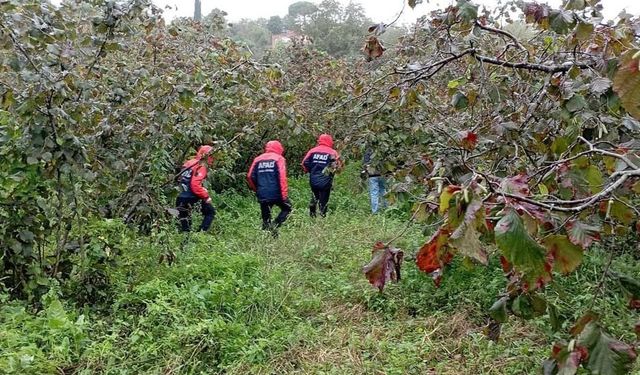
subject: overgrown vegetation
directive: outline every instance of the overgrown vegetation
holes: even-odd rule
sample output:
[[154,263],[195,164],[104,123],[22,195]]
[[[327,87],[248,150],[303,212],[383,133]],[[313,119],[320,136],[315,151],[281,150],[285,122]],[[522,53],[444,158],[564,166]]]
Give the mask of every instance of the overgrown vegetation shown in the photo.
[[[371,239],[388,240],[404,229],[405,223],[391,213],[370,217],[365,193],[358,192],[356,168],[339,177],[332,212],[328,219],[313,221],[306,214],[307,185],[304,179],[293,181],[292,198],[297,204],[293,215],[277,240],[259,231],[259,212],[253,200],[232,193],[215,196],[219,211],[214,234],[191,234],[188,242],[169,227],[143,238],[116,219],[92,223],[90,234],[98,238],[118,232],[121,240],[112,246],[111,263],[105,267],[106,281],[98,292],[104,298],[101,303],[84,304],[87,282],[55,287],[42,297],[37,312],[26,302],[10,301],[3,295],[0,367],[7,373],[197,373],[201,372],[254,373],[316,373],[325,372],[362,374],[380,371],[387,373],[535,373],[548,353],[546,342],[554,337],[544,317],[528,322],[513,320],[506,324],[498,344],[486,339],[483,332],[488,307],[506,282],[497,262],[485,267],[472,267],[462,262],[453,263],[449,281],[437,289],[419,269],[406,266],[402,281],[379,294],[357,272],[368,259]],[[596,249],[585,266],[570,279],[557,284],[550,296],[557,303],[564,325],[571,325],[581,307],[589,306],[592,300],[584,298],[583,288],[595,288],[607,259],[603,252]],[[594,306],[617,337],[630,339],[628,325],[636,322],[618,288],[612,288]],[[611,269],[640,277],[640,271],[631,252],[625,251]],[[413,225],[398,245],[404,248],[417,248],[423,239],[420,226]],[[157,260],[167,249],[176,249],[176,261],[170,266]]]
[[[329,0],[317,6],[302,1],[290,10],[290,21],[302,33],[315,31],[324,37],[344,27],[340,37],[294,44],[256,60],[252,50],[226,37],[224,13],[215,11],[198,22],[180,19],[167,26],[149,0],[65,2],[58,8],[39,0],[0,1],[0,156],[0,248],[2,252],[2,367],[14,372],[322,372],[445,372],[513,373],[538,371],[544,359],[544,373],[624,374],[636,366],[634,324],[640,303],[637,262],[640,127],[640,17],[626,16],[613,21],[602,21],[598,1],[570,0],[557,10],[541,4],[510,2],[497,9],[483,9],[465,0],[426,16],[392,48],[385,50],[379,40],[394,24],[367,24],[356,4],[343,9]],[[320,132],[332,133],[352,169],[339,182],[332,219],[313,223],[305,218],[304,182],[297,181],[292,199],[299,211],[276,242],[256,230],[257,211],[243,184],[247,164],[269,138],[281,139],[294,176],[299,173],[298,161]],[[170,177],[195,147],[205,143],[216,146],[216,164],[211,177],[220,210],[214,235],[177,236],[169,210],[175,197]],[[354,193],[355,162],[365,147],[373,149],[378,169],[390,176],[392,209],[384,216],[368,217],[363,198]],[[398,286],[384,285],[396,277],[401,257],[390,255],[395,245],[416,265],[404,265]],[[361,272],[376,241],[381,239],[366,270],[371,282],[384,292],[369,287]],[[357,43],[367,57],[356,62],[345,44]],[[370,36],[357,42],[358,27],[368,28]],[[278,29],[277,19],[263,26]]]

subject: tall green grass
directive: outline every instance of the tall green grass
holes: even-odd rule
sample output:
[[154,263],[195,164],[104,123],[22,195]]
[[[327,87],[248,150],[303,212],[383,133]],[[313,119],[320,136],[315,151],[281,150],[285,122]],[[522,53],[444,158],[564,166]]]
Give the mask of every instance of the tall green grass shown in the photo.
[[[118,259],[104,267],[107,281],[99,304],[82,304],[78,294],[83,286],[77,279],[53,288],[44,298],[39,312],[19,302],[3,298],[0,310],[0,372],[20,374],[169,374],[252,373],[271,374],[296,373],[361,374],[381,373],[494,374],[537,373],[558,334],[550,331],[547,316],[527,322],[513,318],[504,326],[500,342],[494,344],[482,335],[488,309],[507,282],[495,260],[487,267],[472,267],[457,259],[446,272],[441,288],[436,289],[428,276],[418,271],[411,262],[405,263],[401,282],[387,286],[382,294],[369,285],[360,270],[369,260],[373,242],[393,238],[407,226],[399,214],[370,215],[366,193],[359,182],[354,167],[337,178],[328,218],[310,219],[307,212],[309,194],[306,179],[291,180],[291,197],[295,209],[276,240],[260,229],[259,209],[253,198],[227,193],[214,197],[218,212],[212,233],[178,234],[173,226],[155,230],[150,236],[141,237],[118,223],[98,223],[95,228],[112,228],[100,235],[119,238],[112,243]],[[592,290],[598,284],[607,255],[598,249],[590,251],[580,270],[547,289],[546,296],[558,306],[567,328],[583,310],[593,305],[616,336],[629,340],[637,316],[626,308],[626,300],[615,285],[593,303]],[[426,239],[419,225],[413,225],[397,243],[408,254],[415,252]],[[624,254],[613,263],[613,268],[640,277],[640,268],[631,255]],[[157,260],[169,250],[177,255],[172,265]]]

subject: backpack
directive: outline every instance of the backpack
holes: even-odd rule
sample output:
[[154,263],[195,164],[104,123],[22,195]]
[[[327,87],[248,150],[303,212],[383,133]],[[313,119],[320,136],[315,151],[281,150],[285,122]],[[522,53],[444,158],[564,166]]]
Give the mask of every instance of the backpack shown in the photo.
[[177,181],[179,185],[181,193],[182,192],[191,192],[191,187],[190,187],[193,174],[193,167],[188,167],[190,168],[186,168],[180,172],[177,178]]

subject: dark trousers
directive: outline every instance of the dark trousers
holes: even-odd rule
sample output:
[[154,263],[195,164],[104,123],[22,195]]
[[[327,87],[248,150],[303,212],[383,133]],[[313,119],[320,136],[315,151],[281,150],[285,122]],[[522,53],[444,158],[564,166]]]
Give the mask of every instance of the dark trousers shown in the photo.
[[311,187],[312,195],[309,207],[310,211],[310,216],[315,218],[316,214],[317,206],[319,206],[321,216],[324,217],[326,216],[328,203],[332,187],[328,185],[328,187],[320,189]]
[[[292,209],[292,205],[288,199],[284,200],[272,202],[260,202],[261,213],[263,224],[261,229],[268,230],[278,228],[286,220]],[[271,222],[271,211],[274,205],[280,208],[280,212],[275,219],[273,228]]]
[[195,197],[188,198],[178,197],[176,203],[177,209],[179,213],[179,229],[184,232],[190,231],[192,222],[191,217],[191,212],[194,205],[199,201],[201,202],[201,212],[204,217],[199,229],[201,231],[207,231],[211,225],[215,215],[215,210],[211,203],[207,203],[203,200]]

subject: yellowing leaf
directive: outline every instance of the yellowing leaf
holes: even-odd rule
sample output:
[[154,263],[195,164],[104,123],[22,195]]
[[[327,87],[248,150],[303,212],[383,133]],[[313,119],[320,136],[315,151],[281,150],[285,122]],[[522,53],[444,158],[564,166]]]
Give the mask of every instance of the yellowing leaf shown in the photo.
[[602,191],[603,187],[603,177],[599,169],[595,166],[591,165],[585,171],[585,179],[589,184],[589,190],[594,194]]
[[627,112],[637,119],[640,119],[640,68],[638,59],[633,57],[639,50],[630,50],[625,53],[620,60],[618,70],[614,77],[613,84],[614,90],[618,95],[623,106]]
[[554,261],[554,269],[559,272],[566,274],[572,272],[581,264],[583,255],[583,250],[581,247],[577,246],[570,242],[568,237],[564,235],[553,235],[545,239],[544,243],[552,257]]
[[488,262],[487,252],[484,249],[484,245],[479,241],[480,234],[476,228],[478,222],[482,223],[482,203],[479,201],[473,201],[467,208],[464,220],[451,236],[450,239],[450,245],[456,248],[460,253],[481,263],[487,266]]
[[461,188],[458,186],[451,185],[444,188],[440,196],[440,205],[439,210],[440,214],[446,213],[450,206],[450,201],[453,196],[457,193],[461,191]]
[[540,193],[543,196],[547,196],[549,195],[549,191],[546,185],[545,185],[541,183],[538,186]]

